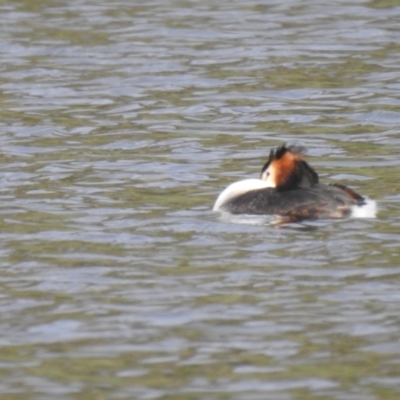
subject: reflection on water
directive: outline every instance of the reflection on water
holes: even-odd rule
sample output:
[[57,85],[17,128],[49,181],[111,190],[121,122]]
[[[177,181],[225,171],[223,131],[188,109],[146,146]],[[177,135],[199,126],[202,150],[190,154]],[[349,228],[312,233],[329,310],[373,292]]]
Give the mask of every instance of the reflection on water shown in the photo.
[[[399,56],[398,23],[400,8],[390,1],[312,3],[235,1],[223,2],[149,2],[135,5],[128,1],[92,2],[87,0],[33,2],[20,0],[0,3],[1,35],[0,104],[1,287],[0,308],[1,380],[0,391],[4,398],[190,399],[399,399],[399,386],[399,213]],[[307,156],[326,182],[342,182],[378,201],[378,219],[309,222],[281,227],[270,226],[268,218],[224,218],[210,211],[218,193],[232,181],[256,176],[271,147],[287,141],[305,145]]]

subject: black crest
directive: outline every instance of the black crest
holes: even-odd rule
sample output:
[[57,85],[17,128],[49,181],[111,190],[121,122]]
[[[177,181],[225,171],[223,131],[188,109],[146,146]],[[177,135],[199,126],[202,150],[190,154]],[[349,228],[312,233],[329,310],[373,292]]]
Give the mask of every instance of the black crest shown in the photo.
[[270,165],[272,161],[276,160],[282,157],[289,149],[284,145],[281,146],[276,149],[277,150],[271,149],[268,160],[266,162],[263,166],[261,172],[262,173],[266,171]]

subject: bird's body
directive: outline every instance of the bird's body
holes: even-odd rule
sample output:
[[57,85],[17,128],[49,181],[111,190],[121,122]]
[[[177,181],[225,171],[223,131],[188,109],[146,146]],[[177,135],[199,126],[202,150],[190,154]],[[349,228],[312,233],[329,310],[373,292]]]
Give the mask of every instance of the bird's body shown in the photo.
[[319,183],[319,178],[317,174],[303,158],[298,149],[282,146],[275,151],[271,151],[270,155],[261,172],[261,179],[249,179],[233,183],[220,194],[214,206],[214,211],[224,211],[234,214],[244,214],[263,215],[268,214],[281,216],[293,221],[306,219],[327,218],[343,218],[354,214],[367,204],[368,200],[344,185],[337,184],[329,185]]

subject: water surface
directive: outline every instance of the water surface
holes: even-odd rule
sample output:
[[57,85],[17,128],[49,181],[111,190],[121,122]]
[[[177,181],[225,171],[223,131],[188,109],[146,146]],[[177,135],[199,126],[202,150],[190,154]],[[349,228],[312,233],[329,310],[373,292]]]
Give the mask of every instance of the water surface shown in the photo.
[[[400,336],[399,332],[400,236],[400,143],[399,124],[400,6],[390,1],[277,2],[233,1],[153,1],[149,2],[72,0],[38,1],[0,1],[0,106],[0,229],[0,344],[0,396],[9,399],[159,399],[394,400],[400,397]],[[257,177],[270,148],[285,142],[302,144],[310,161],[324,182],[341,182],[378,201],[379,213],[376,219],[309,222],[278,227],[270,225],[268,218],[224,218],[210,211],[219,191],[235,180]]]

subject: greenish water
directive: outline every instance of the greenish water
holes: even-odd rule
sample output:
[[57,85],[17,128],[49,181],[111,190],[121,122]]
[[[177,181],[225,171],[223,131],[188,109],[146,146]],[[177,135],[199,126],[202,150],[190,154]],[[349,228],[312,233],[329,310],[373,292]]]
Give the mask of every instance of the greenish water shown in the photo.
[[[0,399],[96,399],[397,400],[400,395],[400,337],[399,330],[400,238],[399,31],[400,7],[394,2],[299,2],[207,1],[159,1],[147,2],[74,0],[37,2],[0,0],[0,170]],[[341,182],[378,201],[377,219],[308,222],[280,227],[269,226],[267,219],[244,217],[225,219],[210,211],[219,192],[233,181],[257,176],[270,148],[287,141],[305,145],[307,157],[325,182]]]

